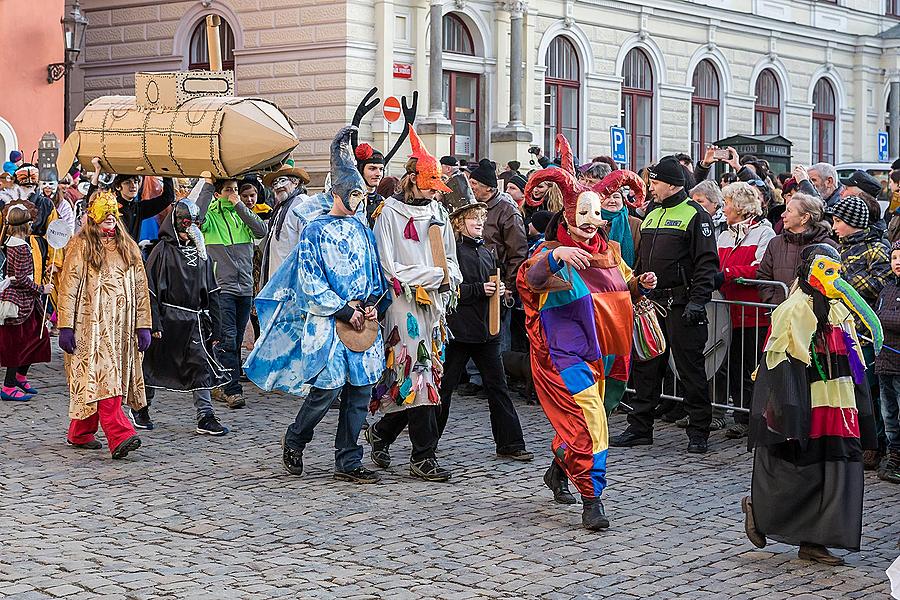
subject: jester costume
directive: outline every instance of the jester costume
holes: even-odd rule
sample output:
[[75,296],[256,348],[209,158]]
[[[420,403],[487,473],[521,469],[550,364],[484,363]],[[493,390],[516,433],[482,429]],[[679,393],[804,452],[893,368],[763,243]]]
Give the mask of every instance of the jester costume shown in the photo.
[[751,497],[744,499],[747,535],[756,546],[763,547],[767,538],[800,546],[800,557],[836,565],[843,561],[827,552],[827,546],[857,551],[860,545],[864,477],[861,451],[874,446],[875,435],[872,405],[865,376],[864,361],[851,312],[856,313],[872,333],[878,351],[884,338],[877,317],[852,287],[840,277],[840,257],[832,247],[820,243],[802,249],[798,288],[773,312],[771,332],[756,379],[750,422],[748,449],[755,450]]
[[[517,285],[525,311],[527,329],[531,343],[531,364],[536,392],[542,407],[556,432],[552,447],[555,458],[544,479],[560,503],[568,493],[560,494],[567,478],[574,482],[585,503],[583,522],[590,530],[609,527],[599,499],[606,486],[606,464],[608,444],[607,413],[604,406],[604,395],[608,380],[618,380],[620,389],[624,389],[632,345],[633,302],[644,291],[622,257],[619,244],[608,240],[600,227],[601,196],[628,185],[643,196],[643,188],[635,174],[627,171],[616,171],[598,185],[599,193],[583,186],[576,180],[568,143],[560,134],[556,142],[563,160],[561,168],[548,168],[534,174],[527,183],[526,196],[542,181],[552,181],[563,191],[564,212],[554,217],[547,229],[547,238],[518,271]],[[554,258],[554,250],[565,246],[580,248],[591,254],[590,267],[577,271]],[[588,241],[574,240],[570,230],[576,227],[583,231],[587,224],[597,231]],[[599,508],[600,519],[593,518],[589,513],[593,507]]]

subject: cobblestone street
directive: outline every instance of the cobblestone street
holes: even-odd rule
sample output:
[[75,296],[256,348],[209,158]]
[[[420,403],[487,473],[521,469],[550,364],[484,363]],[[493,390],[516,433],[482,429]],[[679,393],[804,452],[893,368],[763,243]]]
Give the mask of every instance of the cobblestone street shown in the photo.
[[[8,599],[45,598],[376,598],[766,598],[888,598],[886,567],[897,557],[899,489],[867,473],[862,552],[847,555],[847,567],[831,568],[797,560],[796,549],[776,543],[759,552],[744,538],[739,501],[749,488],[751,458],[742,445],[714,432],[709,455],[686,455],[684,432],[668,424],[658,429],[653,447],[610,450],[608,492],[604,501],[613,526],[605,533],[589,533],[580,527],[581,506],[556,506],[540,479],[549,457],[550,429],[539,407],[517,403],[529,447],[540,455],[534,463],[507,462],[494,457],[485,403],[474,398],[457,398],[440,452],[441,462],[454,470],[449,484],[429,484],[409,478],[403,458],[410,446],[403,437],[393,448],[395,465],[377,486],[359,486],[332,480],[333,436],[337,413],[331,412],[304,455],[307,472],[297,479],[281,468],[279,438],[298,408],[298,399],[284,395],[249,393],[246,410],[217,409],[233,433],[217,439],[196,435],[189,395],[160,394],[154,404],[155,431],[141,433],[145,446],[122,461],[111,461],[108,452],[79,451],[65,445],[67,397],[57,349],[52,364],[35,367],[30,375],[42,393],[29,403],[0,403],[3,460],[0,482],[0,597]],[[623,429],[623,417],[613,418],[613,433]]]

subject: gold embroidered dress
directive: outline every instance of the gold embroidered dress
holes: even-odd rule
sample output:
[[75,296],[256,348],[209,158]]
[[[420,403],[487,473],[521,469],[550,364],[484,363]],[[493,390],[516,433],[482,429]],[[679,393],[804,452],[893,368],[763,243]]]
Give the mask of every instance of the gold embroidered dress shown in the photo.
[[95,414],[98,400],[119,396],[132,408],[139,409],[146,405],[141,356],[137,349],[136,328],[152,328],[146,275],[142,263],[129,267],[121,257],[113,240],[103,239],[105,257],[99,274],[84,259],[82,238],[76,237],[69,245],[60,279],[58,328],[73,328],[76,342],[75,354],[65,354],[65,365],[70,391],[69,417],[75,419],[83,419]]

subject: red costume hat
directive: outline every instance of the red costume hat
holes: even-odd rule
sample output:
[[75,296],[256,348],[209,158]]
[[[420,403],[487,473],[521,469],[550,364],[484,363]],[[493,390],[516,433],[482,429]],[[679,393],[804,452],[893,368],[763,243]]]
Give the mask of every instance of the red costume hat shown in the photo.
[[412,151],[410,158],[417,159],[415,175],[416,175],[416,184],[420,190],[424,190],[429,189],[448,193],[452,191],[441,179],[441,167],[437,159],[427,151],[412,126],[409,126],[409,135]]
[[575,175],[574,163],[570,145],[564,135],[557,133],[556,144],[557,154],[560,158],[560,166],[546,168],[536,172],[529,179],[524,192],[527,200],[531,198],[534,187],[545,181],[556,184],[562,193],[563,197],[564,213],[567,221],[574,224],[576,220],[575,216],[578,199],[583,193],[589,193],[593,191],[578,181]]

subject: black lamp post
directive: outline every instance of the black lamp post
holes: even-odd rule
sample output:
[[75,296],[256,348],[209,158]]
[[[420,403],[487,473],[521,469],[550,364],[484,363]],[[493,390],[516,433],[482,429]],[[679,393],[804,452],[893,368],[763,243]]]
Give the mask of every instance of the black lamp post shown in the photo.
[[61,22],[64,36],[65,52],[65,62],[49,64],[47,68],[48,72],[47,80],[49,84],[66,77],[64,94],[65,130],[68,135],[69,123],[69,83],[67,75],[77,59],[83,47],[88,20],[81,12],[79,0],[75,0],[71,12],[61,18]]

